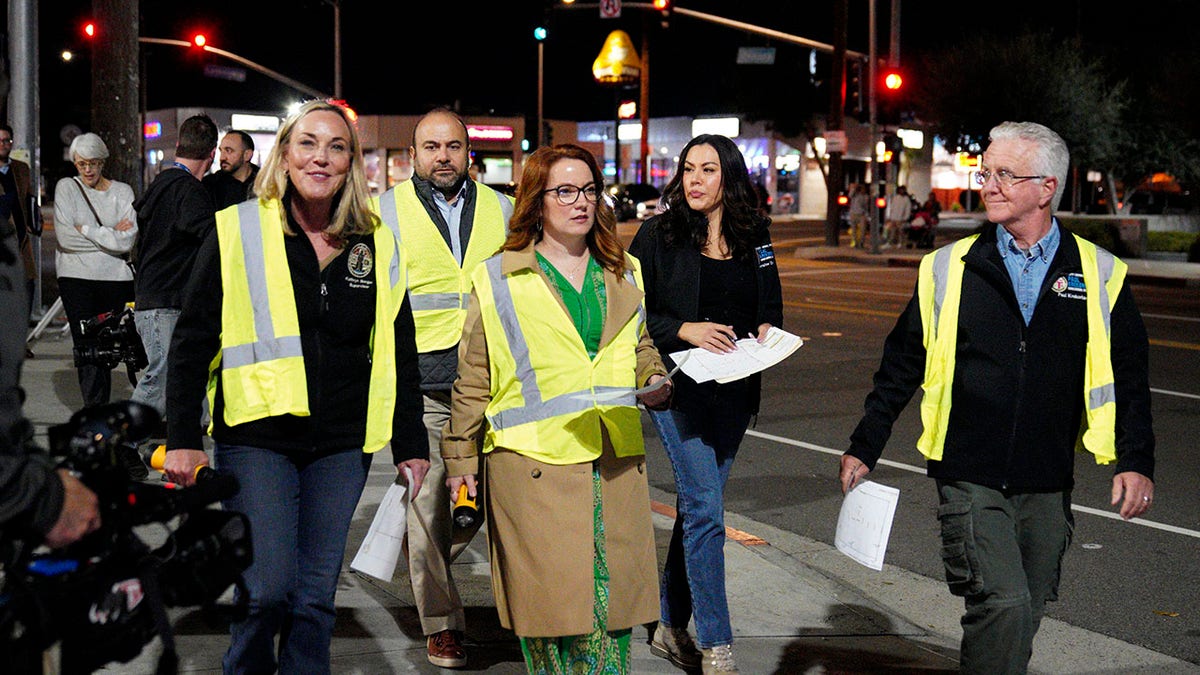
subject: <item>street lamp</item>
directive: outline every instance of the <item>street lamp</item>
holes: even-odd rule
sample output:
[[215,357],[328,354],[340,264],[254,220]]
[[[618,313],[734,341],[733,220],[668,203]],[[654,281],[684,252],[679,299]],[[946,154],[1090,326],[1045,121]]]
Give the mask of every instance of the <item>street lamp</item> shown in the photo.
[[534,29],[533,35],[538,45],[538,69],[537,92],[537,125],[536,129],[537,147],[543,147],[546,143],[544,125],[544,45],[548,34],[547,27],[539,26]]

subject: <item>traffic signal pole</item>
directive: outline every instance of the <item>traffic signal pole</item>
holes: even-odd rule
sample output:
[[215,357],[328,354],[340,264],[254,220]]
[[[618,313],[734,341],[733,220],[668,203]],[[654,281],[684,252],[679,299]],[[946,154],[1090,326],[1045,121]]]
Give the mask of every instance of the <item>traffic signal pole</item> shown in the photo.
[[869,211],[871,215],[870,229],[871,253],[876,254],[880,253],[881,211],[878,205],[877,197],[885,194],[885,183],[880,177],[877,147],[879,140],[877,112],[877,81],[876,44],[877,40],[876,29],[876,0],[869,0],[869,48],[867,84],[868,90],[870,139],[868,149],[870,157],[870,175],[871,185]]

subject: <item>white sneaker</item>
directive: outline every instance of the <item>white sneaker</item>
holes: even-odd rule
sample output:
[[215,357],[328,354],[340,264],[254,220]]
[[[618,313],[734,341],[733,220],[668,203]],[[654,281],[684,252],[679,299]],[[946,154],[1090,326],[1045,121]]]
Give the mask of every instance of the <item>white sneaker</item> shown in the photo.
[[668,626],[660,622],[657,626],[650,644],[650,650],[653,655],[669,660],[673,665],[685,670],[693,670],[701,666],[701,654],[685,628],[677,628]]
[[732,651],[731,645],[728,644],[702,649],[702,675],[727,675],[739,673]]

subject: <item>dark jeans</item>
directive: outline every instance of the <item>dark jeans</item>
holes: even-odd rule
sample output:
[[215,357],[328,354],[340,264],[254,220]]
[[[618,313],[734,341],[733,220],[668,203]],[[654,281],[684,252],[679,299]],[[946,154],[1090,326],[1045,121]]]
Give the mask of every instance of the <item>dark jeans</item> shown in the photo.
[[[125,304],[134,300],[134,281],[102,281],[65,277],[60,277],[58,281],[60,297],[68,319],[75,348],[91,348],[100,344],[94,337],[84,338],[80,329],[80,321],[93,318],[108,311],[123,311]],[[84,407],[89,408],[109,403],[111,395],[112,369],[93,364],[78,366],[77,371]]]
[[330,647],[335,619],[335,593],[345,552],[348,530],[368,474],[372,455],[353,449],[317,456],[292,457],[269,449],[216,444],[216,466],[235,475],[241,487],[236,496],[222,503],[224,508],[244,513],[249,517],[254,559],[244,576],[249,596],[249,615],[231,624],[231,642],[223,660],[224,673],[290,673],[317,674],[330,672]]
[[1033,641],[1043,616],[1046,602],[1056,600],[1062,558],[1070,542],[1073,531],[1069,492],[1011,494],[968,482],[938,481],[942,552],[947,582],[953,594],[964,597],[966,610],[961,622],[963,629],[960,660],[960,672],[993,675],[1019,675],[1027,672]]

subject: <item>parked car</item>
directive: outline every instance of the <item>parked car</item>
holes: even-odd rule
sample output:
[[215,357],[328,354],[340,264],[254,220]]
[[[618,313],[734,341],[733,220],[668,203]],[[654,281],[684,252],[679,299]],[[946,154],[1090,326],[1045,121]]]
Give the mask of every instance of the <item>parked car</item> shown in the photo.
[[618,221],[639,220],[644,220],[655,214],[658,206],[658,201],[661,196],[660,190],[652,185],[643,183],[619,184],[608,187],[610,200]]

